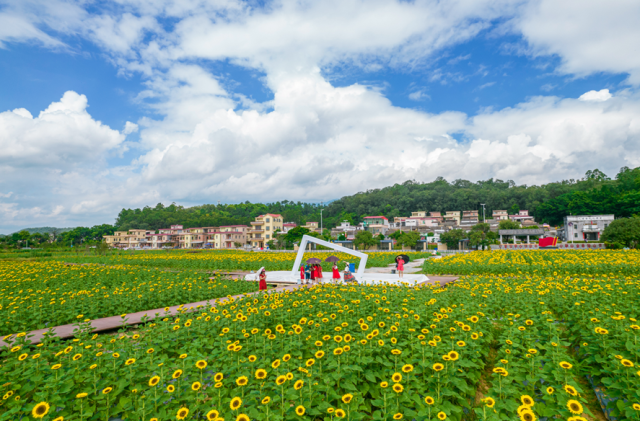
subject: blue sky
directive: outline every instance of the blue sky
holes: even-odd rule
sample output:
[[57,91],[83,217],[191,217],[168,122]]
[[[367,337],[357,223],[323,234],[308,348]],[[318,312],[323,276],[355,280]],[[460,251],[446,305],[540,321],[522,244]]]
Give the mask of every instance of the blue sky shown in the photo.
[[621,1],[606,7],[597,2],[458,0],[445,5],[435,1],[376,1],[277,2],[136,0],[87,4],[79,1],[0,1],[0,173],[0,234],[36,225],[74,226],[112,222],[120,209],[175,202],[187,205],[221,202],[293,200],[322,201],[411,179],[428,182],[438,176],[476,180],[494,177],[533,185],[565,178],[579,178],[589,169],[598,168],[613,176],[621,166],[639,166],[640,59],[631,54],[640,33],[633,18],[640,10],[637,2]]

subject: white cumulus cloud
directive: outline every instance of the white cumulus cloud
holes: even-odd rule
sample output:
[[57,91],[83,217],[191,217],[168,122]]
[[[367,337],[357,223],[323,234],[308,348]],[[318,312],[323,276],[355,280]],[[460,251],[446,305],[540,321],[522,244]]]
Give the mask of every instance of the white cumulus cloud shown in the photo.
[[579,97],[580,100],[585,101],[593,101],[600,102],[609,100],[612,96],[608,89],[603,89],[599,91],[592,90],[587,92]]

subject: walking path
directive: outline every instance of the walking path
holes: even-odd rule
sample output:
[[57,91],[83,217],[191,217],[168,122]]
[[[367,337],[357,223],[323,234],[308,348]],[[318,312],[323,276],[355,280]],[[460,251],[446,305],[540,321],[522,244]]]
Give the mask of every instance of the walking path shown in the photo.
[[[181,314],[180,311],[194,311],[201,307],[210,307],[224,303],[230,299],[226,297],[222,297],[213,299],[175,306],[171,306],[168,310],[161,308],[131,313],[126,315],[126,322],[120,315],[92,320],[90,323],[93,329],[92,332],[103,332],[119,328],[123,326],[132,326],[143,322],[143,318],[147,315],[147,320],[152,319],[158,314],[164,316]],[[73,324],[68,324],[55,327],[52,330],[54,335],[61,338],[70,338],[74,336],[74,331],[77,327]],[[425,286],[431,284],[438,284],[442,287],[456,280],[458,276],[433,276],[428,279],[430,280],[418,285]],[[50,329],[41,329],[28,332],[27,336],[33,345],[41,342],[45,334]],[[268,290],[267,293],[278,292],[310,287],[313,285],[290,285],[288,286],[282,286]],[[237,299],[257,294],[260,292],[254,292],[245,294],[235,295],[230,298]],[[0,338],[0,349],[11,344]]]
[[[226,297],[222,297],[181,305],[171,306],[167,312],[164,307],[156,309],[127,314],[125,325],[130,326],[141,323],[144,316],[148,319],[153,319],[156,314],[165,315],[176,315],[185,310],[192,311],[204,306],[209,307],[224,303],[230,299]],[[123,320],[121,316],[117,315],[93,320],[90,322],[94,332],[101,332],[115,329],[123,326]],[[77,328],[73,323],[59,326],[53,328],[53,333],[60,338],[69,338],[74,336],[72,332]],[[48,329],[33,330],[26,335],[30,338],[32,344],[40,343],[43,337],[44,333],[48,332]],[[269,293],[295,289],[306,286],[295,285],[271,289],[267,291]],[[257,292],[231,296],[231,298],[236,299],[259,293]],[[0,348],[10,345],[0,338]]]
[[[417,273],[421,271],[425,259],[418,259],[408,263],[404,265],[404,273],[406,274]],[[365,269],[365,273],[391,273],[391,271],[396,269],[395,263],[391,263],[386,267],[377,267]]]

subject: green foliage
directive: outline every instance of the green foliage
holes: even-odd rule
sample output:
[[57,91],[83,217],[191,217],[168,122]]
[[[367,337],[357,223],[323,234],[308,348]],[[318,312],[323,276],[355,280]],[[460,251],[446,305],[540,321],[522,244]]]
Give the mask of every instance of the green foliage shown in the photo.
[[372,246],[378,244],[380,240],[377,236],[375,238],[370,231],[358,231],[355,236],[354,244],[357,249],[359,247],[364,248]]
[[467,233],[463,230],[459,229],[455,229],[444,233],[440,235],[440,241],[446,244],[449,250],[453,250],[458,249],[459,242],[467,237]]
[[519,229],[521,228],[519,223],[515,221],[509,220],[501,220],[499,223],[499,229],[504,230],[515,229]]
[[[473,226],[469,235],[470,245],[475,246],[482,246],[482,249],[484,249],[490,244],[494,243],[498,237],[497,233],[490,230],[490,224],[486,223],[480,223]],[[505,222],[511,222],[510,220]]]
[[610,225],[606,227],[602,235],[601,240],[607,243],[618,243],[630,248],[638,248],[640,245],[640,217],[633,217],[631,218],[623,218],[614,220]]
[[297,243],[299,244],[301,240],[304,235],[309,235],[310,229],[298,226],[286,232],[283,237],[285,244],[290,245]]
[[414,248],[416,246],[417,242],[421,238],[421,234],[417,231],[409,231],[405,232],[397,231],[402,233],[397,237],[397,243],[406,247]]
[[481,232],[486,234],[487,233],[490,231],[490,224],[488,223],[479,223],[475,225],[471,228],[472,233],[473,232]]
[[[320,213],[321,205],[298,202],[286,201],[263,204],[246,202],[238,204],[222,204],[218,205],[208,204],[187,208],[174,204],[165,207],[161,202],[154,207],[147,206],[141,209],[122,209],[117,218],[115,224],[118,230],[141,229],[156,230],[178,224],[183,225],[185,228],[248,224],[258,216],[266,213],[281,214],[284,220],[302,225],[309,220],[320,220]],[[350,220],[349,215],[342,215],[345,219]]]
[[617,175],[615,180],[604,179],[599,175],[587,174],[587,178],[572,189],[540,205],[536,210],[535,215],[538,220],[555,224],[561,224],[566,215],[582,215],[613,214],[622,217],[629,217],[636,213],[640,212],[640,167],[633,169],[623,167]]

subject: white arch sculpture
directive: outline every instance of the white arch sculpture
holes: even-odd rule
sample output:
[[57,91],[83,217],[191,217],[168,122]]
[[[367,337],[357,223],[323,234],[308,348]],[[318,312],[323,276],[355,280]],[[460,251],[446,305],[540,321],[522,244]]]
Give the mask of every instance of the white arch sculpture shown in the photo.
[[363,253],[326,241],[306,235],[305,234],[302,238],[295,262],[291,272],[292,277],[297,277],[301,263],[308,243],[315,243],[330,248],[334,250],[343,252],[360,258],[360,261],[357,272],[358,277],[364,275],[366,264],[368,258],[367,254]]

